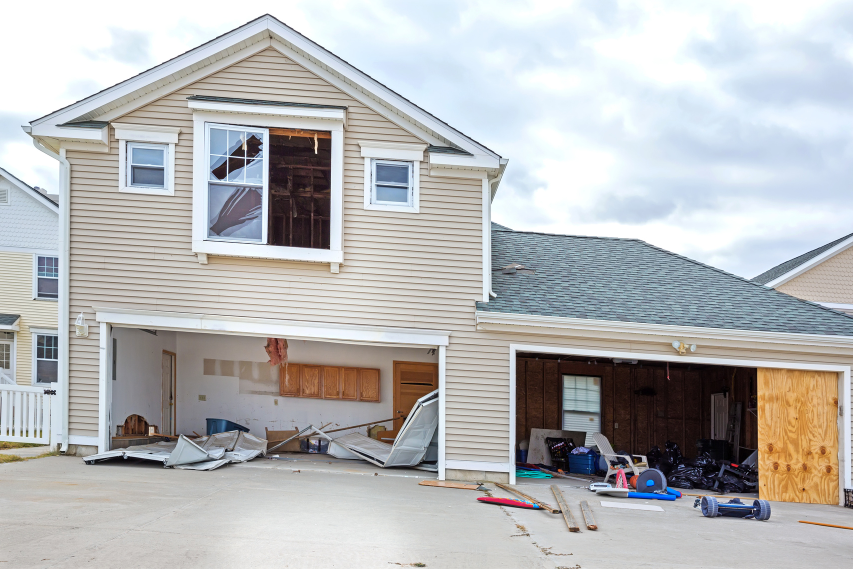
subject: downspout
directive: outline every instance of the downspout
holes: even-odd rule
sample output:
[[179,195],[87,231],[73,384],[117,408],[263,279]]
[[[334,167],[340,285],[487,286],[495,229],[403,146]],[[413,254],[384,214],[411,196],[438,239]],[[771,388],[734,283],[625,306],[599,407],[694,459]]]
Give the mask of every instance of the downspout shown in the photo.
[[66,150],[61,148],[58,154],[46,147],[33,136],[33,144],[39,150],[59,162],[59,282],[58,315],[59,347],[58,380],[61,414],[61,452],[67,452],[69,440],[69,345],[70,337],[68,320],[69,310],[69,293],[70,277],[69,272],[70,250],[70,164],[66,158]]
[[489,225],[488,240],[488,256],[489,282],[488,286],[489,294],[488,292],[489,298],[497,298],[496,294],[492,289],[491,284],[492,286],[491,276],[492,272],[491,243],[491,204],[496,194],[498,185],[501,181],[508,163],[508,159],[500,159],[500,168],[496,178],[489,180],[490,194],[490,199],[488,209],[489,218],[488,221]]

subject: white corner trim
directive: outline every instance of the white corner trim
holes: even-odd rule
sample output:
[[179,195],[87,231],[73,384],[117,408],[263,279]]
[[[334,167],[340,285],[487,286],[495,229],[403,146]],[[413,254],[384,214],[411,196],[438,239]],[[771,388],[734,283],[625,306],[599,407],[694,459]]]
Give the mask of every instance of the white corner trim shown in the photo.
[[438,458],[437,462],[438,474],[438,480],[446,480],[446,346],[438,346],[438,363],[439,412],[438,429]]
[[412,205],[400,205],[378,204],[372,203],[373,187],[373,160],[379,158],[364,157],[364,172],[363,176],[364,184],[364,209],[369,210],[404,213],[419,213],[419,194],[420,166],[421,162],[417,160],[412,161],[412,174],[413,178],[412,199]]
[[[816,346],[853,348],[853,337],[847,336],[821,335],[712,328],[611,321],[479,311],[475,311],[476,329],[481,330],[525,332],[524,328],[543,328],[612,333],[627,333],[676,337],[699,340],[703,339],[741,341]],[[678,356],[678,361],[687,361],[687,356]],[[530,333],[542,333],[535,330],[526,330]]]
[[515,465],[508,463],[481,461],[447,460],[445,460],[445,469],[467,470],[491,472],[506,472],[511,474],[510,484],[514,484],[514,471]]
[[804,273],[819,264],[850,248],[853,244],[853,235],[851,237],[815,257],[796,267],[790,271],[765,284],[768,288],[776,288]]
[[263,337],[282,337],[297,339],[386,346],[433,347],[448,346],[451,332],[434,330],[367,326],[343,324],[227,316],[131,309],[118,307],[93,307],[98,322],[107,323],[117,327],[137,327],[163,330]]
[[[679,362],[722,366],[804,370],[834,372],[839,373],[839,398],[842,402],[843,424],[839,432],[839,482],[845,488],[853,488],[853,473],[850,468],[853,455],[851,447],[851,434],[853,430],[851,426],[851,366],[845,365],[809,363],[801,362],[753,360],[696,356],[675,356]],[[542,353],[581,356],[608,359],[616,358],[666,362],[674,359],[672,355],[608,350],[595,350],[584,347],[574,347],[519,344],[509,344],[510,384],[510,420],[509,431],[511,452],[514,452],[515,426],[516,357],[518,352],[531,353]],[[839,499],[843,505],[843,490],[839,487]]]
[[[203,133],[193,137],[193,194],[192,251],[197,254],[298,261],[344,264],[343,239],[343,208],[344,126],[342,121],[300,117],[225,113],[196,110],[193,114],[194,133]],[[330,250],[278,246],[256,243],[242,243],[207,239],[208,160],[206,128],[207,124],[231,124],[267,128],[271,127],[331,131],[331,177]]]
[[170,127],[155,125],[143,125],[123,123],[111,123],[115,130],[115,138],[119,140],[167,144],[177,144],[178,142],[181,129],[177,127]]
[[211,112],[277,116],[282,117],[304,118],[318,120],[327,120],[345,122],[346,118],[346,109],[304,107],[300,106],[288,106],[219,101],[187,100],[188,107],[194,110]]
[[[166,143],[166,157],[165,188],[159,188],[137,187],[128,185],[127,180],[128,175],[127,166],[127,161],[128,157],[127,148],[128,142],[137,142],[132,140],[119,139],[119,168],[118,191],[124,193],[163,196],[174,196],[175,190],[175,155],[176,143]],[[146,142],[145,144],[159,144]]]
[[358,143],[361,149],[361,157],[370,158],[396,160],[415,161],[419,162],[424,160],[424,152],[427,147],[427,144],[402,143],[370,141],[360,141]]
[[486,303],[490,302],[491,278],[492,271],[491,262],[491,188],[487,179],[482,179],[482,211],[481,215],[482,219],[482,302]]

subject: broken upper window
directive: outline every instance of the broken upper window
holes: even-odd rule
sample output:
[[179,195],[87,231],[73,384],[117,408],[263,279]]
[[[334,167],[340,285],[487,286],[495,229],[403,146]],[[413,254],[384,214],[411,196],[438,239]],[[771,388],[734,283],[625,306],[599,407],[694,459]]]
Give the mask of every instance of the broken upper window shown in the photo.
[[209,176],[208,181],[208,239],[261,243],[281,246],[330,249],[331,177],[331,132],[272,128],[266,129],[216,125],[208,125]]

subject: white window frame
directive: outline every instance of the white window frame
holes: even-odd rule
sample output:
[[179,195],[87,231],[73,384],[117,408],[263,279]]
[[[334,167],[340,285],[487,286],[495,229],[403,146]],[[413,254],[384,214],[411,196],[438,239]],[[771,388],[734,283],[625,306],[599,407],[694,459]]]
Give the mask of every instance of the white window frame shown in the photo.
[[17,383],[16,370],[16,353],[18,334],[15,330],[0,330],[0,332],[8,332],[12,334],[12,340],[0,339],[0,344],[6,344],[10,345],[10,366],[9,373],[12,379]]
[[[419,213],[419,183],[420,165],[423,159],[427,144],[397,143],[370,141],[358,141],[361,148],[361,154],[364,159],[364,209],[368,210],[407,213]],[[375,202],[375,165],[382,162],[397,164],[406,163],[410,164],[410,184],[409,203],[404,205],[385,202]]]
[[[163,196],[174,196],[175,190],[175,150],[181,128],[150,125],[138,125],[123,123],[111,123],[115,130],[115,136],[119,143],[119,181],[118,188],[119,192]],[[130,153],[127,149],[129,145],[134,146],[163,148],[165,152],[164,163],[165,169],[164,182],[166,187],[160,188],[141,186],[131,186],[130,181],[130,170],[128,163]]]
[[[40,278],[38,274],[38,257],[51,257],[56,259],[58,272],[62,270],[59,264],[59,257],[58,253],[52,252],[50,253],[37,253],[33,255],[33,263],[32,294],[33,300],[54,302],[58,302],[58,298],[43,298],[38,295],[38,279]],[[43,278],[53,278],[51,277],[40,277]],[[60,279],[57,275],[56,280]]]
[[[193,232],[192,249],[199,257],[200,263],[207,263],[207,255],[214,255],[312,262],[329,263],[334,272],[343,260],[343,143],[345,110],[324,110],[323,118],[300,116],[309,113],[313,109],[301,109],[297,107],[278,107],[267,105],[216,103],[224,110],[210,110],[214,105],[204,104],[204,110],[193,109],[194,133],[205,133],[204,136],[195,136],[193,142]],[[331,175],[330,249],[280,246],[254,242],[239,242],[208,238],[208,183],[209,173],[208,130],[207,123],[228,127],[245,127],[257,130],[272,128],[286,128],[325,131],[331,132]],[[265,165],[264,203],[267,203],[268,183],[268,167]],[[264,236],[266,232],[267,207],[264,207]]]
[[[57,361],[58,363],[59,351],[59,333],[57,329],[29,328],[32,335],[32,350],[31,373],[31,384],[35,386],[47,386],[51,383],[37,382],[37,347],[37,339],[38,335],[53,336],[57,338]],[[53,360],[45,360],[49,362]]]
[[263,146],[264,150],[262,158],[264,164],[262,185],[262,228],[260,241],[226,237],[209,236],[209,213],[208,208],[205,229],[205,239],[218,242],[255,244],[266,245],[268,237],[268,218],[269,196],[268,165],[269,155],[267,150],[269,146],[269,132],[267,128],[257,127],[248,127],[244,125],[205,123],[204,134],[206,153],[205,167],[208,174],[208,192],[205,198],[206,203],[209,197],[209,184],[218,184],[228,186],[258,186],[254,184],[249,184],[216,180],[210,180],[209,175],[211,166],[209,148],[210,132],[211,128],[229,131],[248,130],[263,133]]
[[[169,145],[137,142],[125,141],[125,148],[127,160],[125,171],[125,190],[141,190],[148,191],[165,192],[169,184],[170,168],[170,152]],[[132,179],[133,173],[133,148],[159,150],[163,152],[163,167],[164,179],[162,187],[142,184],[134,184]],[[144,165],[147,166],[158,167],[151,165]]]

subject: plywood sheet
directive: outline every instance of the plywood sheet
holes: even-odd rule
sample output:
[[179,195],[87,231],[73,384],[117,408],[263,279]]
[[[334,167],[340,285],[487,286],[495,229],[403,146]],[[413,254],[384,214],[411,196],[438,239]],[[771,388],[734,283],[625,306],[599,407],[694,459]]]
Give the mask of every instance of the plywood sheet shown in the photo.
[[558,362],[552,360],[544,362],[544,399],[543,403],[544,429],[562,429],[563,425],[563,420],[561,408],[562,404],[562,391],[563,383],[559,373]]
[[838,414],[837,373],[759,368],[757,386],[759,494],[762,500],[828,504],[838,504],[839,478],[837,418]]

